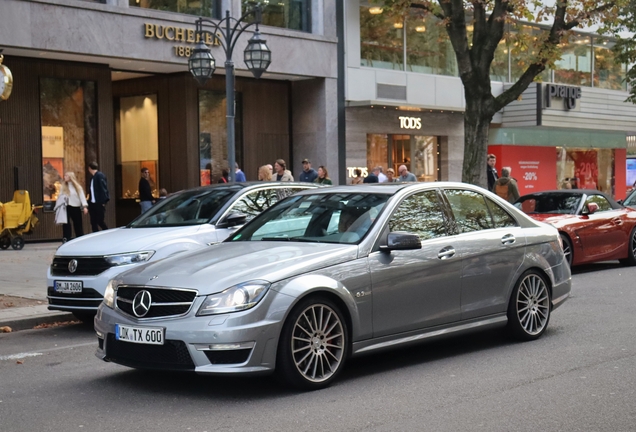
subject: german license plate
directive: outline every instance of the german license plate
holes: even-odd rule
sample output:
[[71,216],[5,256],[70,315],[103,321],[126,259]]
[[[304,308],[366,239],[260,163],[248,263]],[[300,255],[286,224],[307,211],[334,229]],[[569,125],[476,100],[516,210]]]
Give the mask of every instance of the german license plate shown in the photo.
[[115,329],[115,336],[117,340],[135,343],[143,344],[164,345],[164,336],[165,330],[164,328],[138,327],[133,327],[124,325],[116,324]]
[[66,293],[70,294],[75,293],[81,293],[83,288],[83,281],[55,281],[55,285],[54,290],[59,293]]

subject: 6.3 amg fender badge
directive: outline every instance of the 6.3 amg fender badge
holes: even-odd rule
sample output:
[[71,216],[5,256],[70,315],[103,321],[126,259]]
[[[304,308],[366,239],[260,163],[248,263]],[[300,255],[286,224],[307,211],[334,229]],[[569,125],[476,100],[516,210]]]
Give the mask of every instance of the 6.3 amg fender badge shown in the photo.
[[75,273],[77,269],[78,265],[78,261],[75,259],[73,259],[69,261],[68,266],[68,271],[71,273]]
[[135,296],[133,300],[133,312],[136,317],[141,318],[145,316],[148,312],[150,308],[151,304],[151,295],[149,291],[145,290],[138,292]]

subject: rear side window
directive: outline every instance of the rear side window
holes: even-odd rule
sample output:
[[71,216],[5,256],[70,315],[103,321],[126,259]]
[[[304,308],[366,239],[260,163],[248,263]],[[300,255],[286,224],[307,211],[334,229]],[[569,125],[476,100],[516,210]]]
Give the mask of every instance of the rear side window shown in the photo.
[[455,219],[455,222],[459,233],[465,233],[494,228],[489,210],[483,195],[472,191],[453,189],[447,189],[445,192]]
[[518,226],[517,221],[505,210],[495,202],[487,198],[486,200],[492,216],[495,228],[499,228],[512,227]]
[[400,231],[405,231],[418,235],[422,241],[447,235],[446,227],[447,223],[442,208],[435,191],[425,191],[427,192],[417,193],[406,197],[399,205],[389,221],[389,228],[391,232]]
[[595,195],[588,196],[586,200],[586,205],[590,203],[596,203],[598,206],[598,212],[612,210],[612,208],[610,204],[606,198],[601,195]]

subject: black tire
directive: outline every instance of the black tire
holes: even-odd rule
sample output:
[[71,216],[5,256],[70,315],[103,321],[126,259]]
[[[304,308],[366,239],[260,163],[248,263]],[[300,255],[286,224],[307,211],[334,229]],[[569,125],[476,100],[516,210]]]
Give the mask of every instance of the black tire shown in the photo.
[[304,390],[317,390],[329,386],[342,370],[349,353],[349,337],[347,323],[339,307],[330,300],[322,297],[310,297],[300,301],[290,313],[283,327],[278,347],[276,373],[284,382],[296,388]]
[[627,258],[619,260],[622,265],[631,266],[636,266],[636,227],[634,227],[631,232],[628,241],[628,254]]
[[507,313],[508,319],[508,328],[512,336],[519,340],[526,341],[538,339],[545,331],[549,323],[551,308],[551,299],[549,287],[545,277],[537,271],[532,269],[523,273],[516,283],[510,299]]
[[96,314],[96,312],[73,312],[73,314],[78,320],[82,322],[83,325],[90,326],[92,327],[94,324],[94,318]]
[[19,250],[23,249],[24,245],[24,241],[23,237],[19,236],[15,237],[11,240],[11,245],[14,250]]
[[565,258],[567,262],[570,267],[572,266],[573,256],[572,242],[570,240],[567,235],[563,234],[560,234],[562,241]]
[[11,245],[11,241],[10,238],[5,236],[0,238],[0,248],[4,250],[8,249]]

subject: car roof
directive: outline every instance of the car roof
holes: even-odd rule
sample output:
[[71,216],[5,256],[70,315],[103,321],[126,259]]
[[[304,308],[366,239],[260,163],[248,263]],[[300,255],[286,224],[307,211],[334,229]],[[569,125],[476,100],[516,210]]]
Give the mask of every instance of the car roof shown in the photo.
[[256,181],[252,181],[248,182],[224,183],[213,184],[180,190],[169,194],[172,195],[187,192],[193,192],[198,191],[203,192],[215,189],[226,189],[236,191],[251,189],[256,189],[269,186],[300,186],[312,188],[317,188],[324,187],[324,185],[305,182],[278,182],[274,181],[270,182]]
[[457,182],[411,182],[409,183],[366,183],[354,185],[337,186],[333,186],[316,191],[317,190],[298,192],[298,194],[317,193],[370,193],[393,194],[402,190],[413,189],[439,188],[458,187],[465,189],[479,190],[480,193],[486,190],[472,184]]

